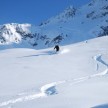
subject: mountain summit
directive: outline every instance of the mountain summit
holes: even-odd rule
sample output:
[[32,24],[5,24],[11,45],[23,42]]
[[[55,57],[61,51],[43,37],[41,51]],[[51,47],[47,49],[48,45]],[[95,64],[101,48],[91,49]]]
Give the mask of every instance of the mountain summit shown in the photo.
[[38,26],[33,25],[29,24],[16,24],[14,23],[1,25],[0,28],[0,47],[4,45],[6,45],[14,47],[30,47],[35,48],[37,49],[50,47],[56,44],[64,45],[82,41],[93,38],[98,37],[105,35],[108,35],[108,0],[92,0],[91,2],[79,8],[76,8],[72,6],[70,6],[63,11],[63,12],[58,15],[47,20],[43,22]]

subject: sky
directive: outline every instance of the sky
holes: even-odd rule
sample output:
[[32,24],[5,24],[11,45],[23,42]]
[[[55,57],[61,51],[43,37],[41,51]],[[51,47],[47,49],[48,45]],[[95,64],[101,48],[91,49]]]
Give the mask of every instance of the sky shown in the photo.
[[12,23],[29,23],[33,24],[38,25],[43,21],[47,20],[47,19],[56,15],[60,13],[61,12],[70,5],[72,5],[76,7],[79,7],[83,5],[84,4],[88,3],[91,0],[0,0],[0,26],[1,24]]

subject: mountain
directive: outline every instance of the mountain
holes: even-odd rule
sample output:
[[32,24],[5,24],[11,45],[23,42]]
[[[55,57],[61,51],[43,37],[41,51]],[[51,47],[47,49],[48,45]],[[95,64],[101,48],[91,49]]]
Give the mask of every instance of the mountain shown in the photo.
[[72,6],[70,6],[61,13],[60,14],[45,21],[41,23],[37,26],[29,24],[16,24],[14,23],[1,25],[0,28],[0,46],[1,48],[12,47],[30,47],[35,48],[37,49],[50,47],[55,45],[56,44],[65,45],[74,43],[90,39],[98,37],[107,35],[108,33],[108,0],[91,0],[91,2],[79,8],[76,8]]
[[61,50],[58,54],[54,54],[52,50],[52,48],[37,50],[24,48],[20,48],[8,49],[0,51],[0,104],[0,108],[108,108],[108,52],[108,36],[103,36],[105,37],[101,37],[94,39],[86,41],[88,42],[83,41],[83,42],[73,44],[64,46],[61,46]]

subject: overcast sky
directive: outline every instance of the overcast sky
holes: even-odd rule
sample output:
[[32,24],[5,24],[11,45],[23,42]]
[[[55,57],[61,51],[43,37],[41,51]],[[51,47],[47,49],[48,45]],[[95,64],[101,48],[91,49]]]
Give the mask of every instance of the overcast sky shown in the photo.
[[84,4],[88,3],[91,0],[0,0],[0,24],[11,23],[29,23],[37,25],[41,23],[40,22],[45,20],[60,13],[61,12],[67,7],[70,5],[72,5],[76,7],[79,7],[83,5]]

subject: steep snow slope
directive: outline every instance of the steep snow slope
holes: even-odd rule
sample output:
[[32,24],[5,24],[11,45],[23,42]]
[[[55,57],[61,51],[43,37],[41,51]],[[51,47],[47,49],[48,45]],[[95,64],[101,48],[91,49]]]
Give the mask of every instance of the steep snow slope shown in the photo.
[[61,42],[62,44],[66,44],[73,43],[81,41],[92,38],[104,35],[108,35],[107,34],[104,29],[105,29],[106,27],[108,31],[108,27],[107,27],[108,23],[107,18],[108,20],[108,1],[106,0],[92,0],[91,2],[86,5],[85,5],[82,7],[77,9],[71,6],[64,11],[64,12],[59,15],[48,20],[49,23],[46,24],[46,23],[42,25],[42,31],[44,34],[48,34],[53,37],[57,36],[59,37],[54,40],[56,40],[55,43],[57,42],[57,43]]
[[80,42],[89,39],[106,35],[108,35],[108,0],[91,0],[91,2],[79,8],[75,8],[71,6],[70,6],[57,16],[50,18],[46,21],[42,22],[39,26],[35,26],[30,24],[5,24],[0,26],[0,47],[2,47],[2,49],[7,47],[6,45],[10,46],[10,48],[13,47],[26,47],[30,48],[30,47],[38,49],[43,48],[54,46],[54,44],[58,44],[63,45],[71,44],[76,42]]
[[35,107],[42,108],[89,108],[93,107],[96,108],[99,106],[104,106],[108,107],[108,95],[107,97],[108,91],[108,46],[107,48],[108,41],[108,37],[106,36],[94,39],[71,45],[63,46],[62,45],[61,50],[58,54],[54,54],[53,50],[52,48],[48,49],[41,50],[25,49],[26,48],[18,49],[9,49],[0,51],[0,60],[3,62],[0,62],[0,108],[37,108]]

